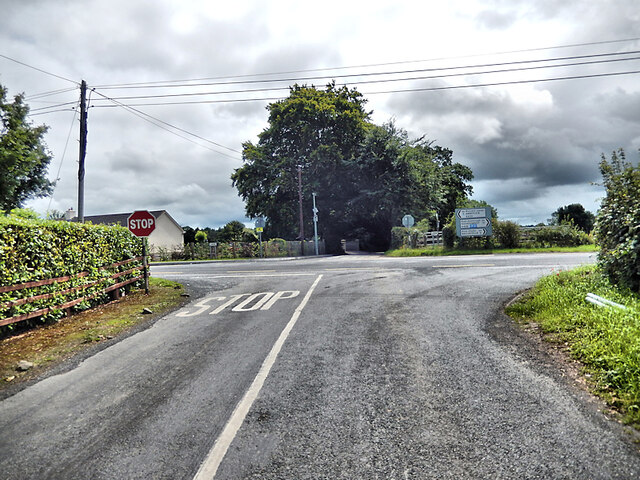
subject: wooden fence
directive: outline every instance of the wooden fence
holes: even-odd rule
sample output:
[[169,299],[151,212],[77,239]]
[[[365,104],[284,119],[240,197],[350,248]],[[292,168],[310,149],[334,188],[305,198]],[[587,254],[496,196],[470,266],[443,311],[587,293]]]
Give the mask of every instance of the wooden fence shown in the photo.
[[[106,293],[111,293],[113,299],[119,298],[120,289],[144,278],[143,266],[137,266],[127,270],[115,273],[87,283],[62,290],[18,299],[0,304],[0,311],[14,307],[52,298],[56,296],[71,294],[90,288],[110,280],[116,280],[122,277],[133,273],[138,270],[140,274],[126,280],[120,281],[94,292],[57,305],[42,308],[23,314],[5,318],[0,318],[0,326],[7,325],[42,316],[57,310],[66,310],[68,314],[70,308],[82,302]],[[80,272],[78,274],[29,282],[7,286],[0,286],[0,293],[10,292],[67,282],[89,276],[91,272]],[[101,271],[120,267],[135,262],[141,262],[143,257],[137,257],[101,267]]]

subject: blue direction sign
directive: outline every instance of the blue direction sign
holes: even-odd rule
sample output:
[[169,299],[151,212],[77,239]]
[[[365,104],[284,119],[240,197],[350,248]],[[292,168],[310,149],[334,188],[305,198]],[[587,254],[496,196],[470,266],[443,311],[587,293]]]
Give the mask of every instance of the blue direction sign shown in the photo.
[[491,214],[491,207],[482,207],[478,208],[455,209],[456,229],[456,234],[460,237],[473,237],[492,236]]

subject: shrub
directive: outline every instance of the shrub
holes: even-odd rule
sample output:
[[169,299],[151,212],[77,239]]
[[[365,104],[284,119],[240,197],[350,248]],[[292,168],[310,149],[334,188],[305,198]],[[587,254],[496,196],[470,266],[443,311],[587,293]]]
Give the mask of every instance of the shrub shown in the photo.
[[451,225],[447,225],[442,229],[443,237],[443,243],[445,249],[453,249],[455,245],[456,237],[456,232],[455,225],[452,227]]
[[589,244],[593,243],[591,237],[571,223],[566,223],[559,226],[552,226],[542,227],[534,231],[532,235],[532,242],[536,245],[542,247],[572,247]]
[[391,240],[390,249],[398,249],[404,247],[405,239],[407,235],[407,230],[405,227],[401,227],[395,226],[397,227],[392,227],[391,232]]
[[606,189],[606,195],[601,204],[601,208],[596,219],[595,235],[600,246],[599,263],[601,267],[613,282],[631,289],[636,292],[640,291],[640,201],[640,168],[626,161],[624,150],[620,149],[612,154],[610,163],[603,154],[600,164],[600,169],[604,180],[603,184]]
[[518,224],[510,221],[503,221],[493,220],[493,233],[500,245],[504,248],[518,248],[520,245],[520,228]]

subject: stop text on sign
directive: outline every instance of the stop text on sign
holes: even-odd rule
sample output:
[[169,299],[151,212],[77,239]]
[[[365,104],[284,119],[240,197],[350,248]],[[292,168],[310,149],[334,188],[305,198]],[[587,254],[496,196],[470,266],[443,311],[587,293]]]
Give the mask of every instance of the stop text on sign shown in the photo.
[[155,225],[155,221],[153,219],[147,218],[143,218],[145,219],[129,219],[129,229],[147,229],[151,228]]
[[139,237],[148,237],[155,229],[156,218],[148,211],[139,210],[132,213],[127,220],[127,226],[131,233]]
[[213,296],[207,297],[193,305],[196,309],[192,311],[190,310],[183,310],[175,315],[179,317],[189,317],[203,314],[209,310],[209,315],[215,315],[220,313],[226,309],[230,309],[233,312],[245,312],[258,310],[267,311],[279,300],[295,298],[299,295],[300,291],[280,291],[278,292],[271,292],[249,293],[226,296]]

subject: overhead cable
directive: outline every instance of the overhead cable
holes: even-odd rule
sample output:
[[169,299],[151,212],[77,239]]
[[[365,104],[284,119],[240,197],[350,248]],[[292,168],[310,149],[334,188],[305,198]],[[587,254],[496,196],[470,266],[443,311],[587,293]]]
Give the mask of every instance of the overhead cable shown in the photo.
[[560,49],[620,43],[625,43],[639,41],[640,37],[633,38],[571,44],[543,47],[488,53],[443,57],[421,60],[413,60],[359,65],[309,69],[293,70],[277,72],[261,73],[197,78],[193,79],[168,80],[164,81],[139,82],[116,84],[97,85],[96,88],[119,88],[123,87],[140,88],[150,87],[159,84],[164,84],[190,82],[196,82],[208,80],[221,80],[235,78],[244,78],[257,77],[271,75],[282,75],[298,73],[307,73],[324,71],[345,70],[357,68],[368,68],[395,65],[432,62],[435,61],[452,60],[511,54]]

